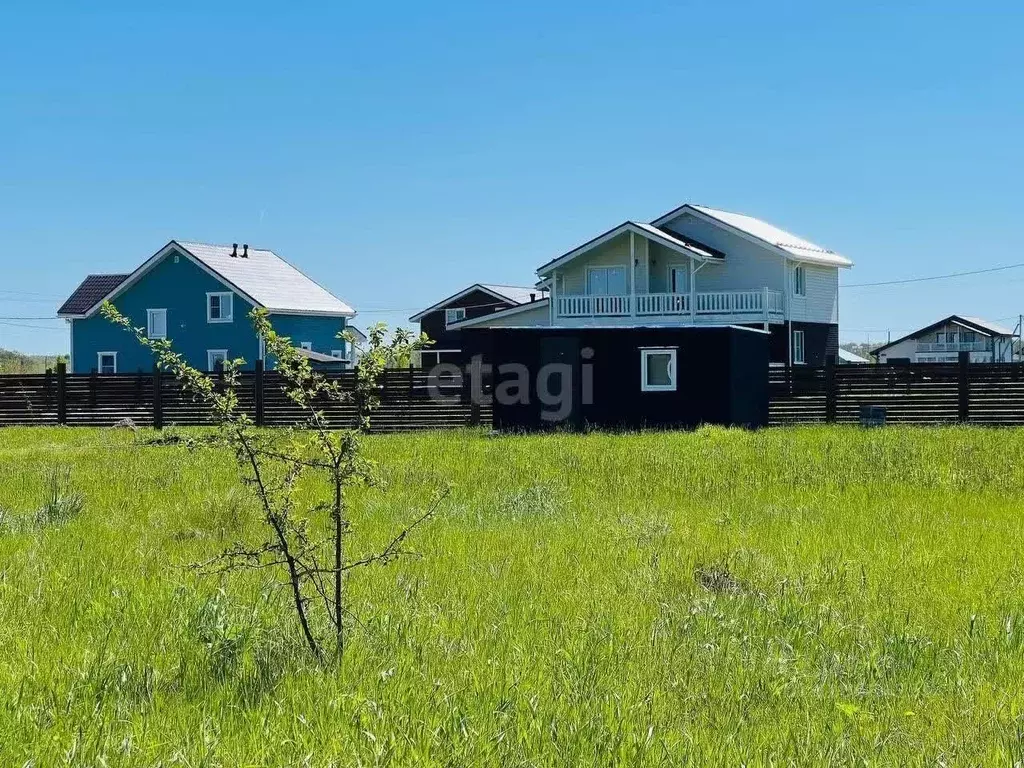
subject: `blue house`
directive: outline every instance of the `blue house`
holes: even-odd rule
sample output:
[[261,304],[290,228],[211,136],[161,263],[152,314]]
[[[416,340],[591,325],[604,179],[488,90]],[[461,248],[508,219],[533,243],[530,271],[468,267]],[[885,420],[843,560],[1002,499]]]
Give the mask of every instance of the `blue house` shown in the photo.
[[152,369],[154,355],[128,333],[101,316],[99,309],[107,299],[137,327],[146,327],[150,338],[168,338],[192,367],[212,372],[224,359],[244,358],[248,369],[264,357],[264,346],[253,330],[248,315],[253,308],[264,308],[277,332],[290,338],[317,366],[345,368],[352,358],[350,345],[337,337],[354,313],[353,309],[270,250],[251,249],[246,245],[221,246],[172,240],[130,274],[89,275],[58,310],[58,316],[68,319],[71,336],[71,373],[118,373]]

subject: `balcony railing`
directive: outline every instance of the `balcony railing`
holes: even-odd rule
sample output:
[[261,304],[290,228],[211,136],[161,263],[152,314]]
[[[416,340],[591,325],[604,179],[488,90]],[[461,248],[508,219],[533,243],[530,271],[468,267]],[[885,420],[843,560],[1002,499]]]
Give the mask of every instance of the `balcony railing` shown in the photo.
[[779,291],[761,289],[744,291],[698,292],[693,295],[694,301],[691,307],[691,295],[682,293],[651,293],[631,295],[580,295],[558,296],[556,302],[556,315],[561,317],[668,316],[740,316],[754,321],[766,317],[777,319],[783,315],[783,294]]
[[940,353],[944,352],[953,353],[957,353],[962,351],[969,352],[989,352],[993,350],[990,341],[981,341],[979,342],[917,342],[917,352],[934,353]]

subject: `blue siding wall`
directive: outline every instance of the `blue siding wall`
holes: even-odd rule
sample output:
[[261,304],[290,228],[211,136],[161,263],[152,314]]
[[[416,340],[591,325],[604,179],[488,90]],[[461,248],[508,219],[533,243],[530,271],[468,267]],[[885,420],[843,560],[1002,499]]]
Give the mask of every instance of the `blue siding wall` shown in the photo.
[[[113,304],[137,326],[147,326],[147,309],[167,309],[167,334],[177,351],[183,354],[189,364],[201,370],[207,369],[207,349],[227,349],[229,357],[244,357],[250,369],[259,355],[259,345],[248,318],[252,305],[235,293],[233,300],[233,321],[229,323],[207,323],[207,292],[227,291],[226,286],[182,254],[175,263],[175,253],[166,256],[143,277],[114,300]],[[127,332],[114,325],[98,313],[90,318],[71,320],[73,368],[75,373],[88,373],[97,367],[97,353],[117,351],[117,372],[133,372],[139,369],[150,370],[153,364],[153,355]]]
[[[243,357],[246,362],[245,368],[250,369],[259,357],[260,346],[248,316],[254,306],[235,292],[233,299],[233,320],[229,323],[208,323],[207,318],[207,292],[228,292],[227,287],[183,254],[170,253],[137,282],[114,300],[114,305],[129,318],[134,326],[147,326],[147,309],[167,309],[167,335],[176,351],[183,354],[189,364],[200,370],[207,369],[207,350],[226,349],[230,358]],[[87,373],[98,368],[98,352],[117,352],[117,371],[124,372],[152,369],[153,355],[130,334],[113,325],[98,313],[90,318],[71,320],[72,369],[74,373]],[[347,344],[335,337],[345,326],[345,318],[295,315],[271,315],[270,321],[277,332],[291,338],[294,346],[309,340],[314,351],[329,354],[335,349],[347,350]]]
[[337,335],[345,329],[345,317],[335,317],[287,315],[270,315],[270,322],[276,332],[291,339],[292,345],[298,347],[303,342],[311,342],[313,351],[329,355],[333,349],[347,351],[348,345],[346,341],[338,339]]

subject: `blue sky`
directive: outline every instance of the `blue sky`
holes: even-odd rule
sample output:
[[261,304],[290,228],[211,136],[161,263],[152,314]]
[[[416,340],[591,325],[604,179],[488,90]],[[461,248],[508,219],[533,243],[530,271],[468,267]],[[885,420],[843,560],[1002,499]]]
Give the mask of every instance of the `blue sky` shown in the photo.
[[[841,280],[853,284],[1024,262],[1018,236],[1024,171],[1024,9],[1017,3],[924,3],[415,3],[303,5],[300,13],[275,5],[177,3],[165,10],[97,3],[89,13],[71,5],[12,3],[0,9],[0,346],[41,353],[67,350],[66,328],[47,318],[87,272],[129,271],[171,238],[254,244],[275,249],[361,311],[357,323],[396,322],[473,281],[529,283],[537,265],[627,218],[650,219],[686,200],[749,213],[842,252],[857,263]],[[841,321],[843,340],[878,340],[954,312],[1007,320],[1024,311],[1024,268],[956,280],[842,291]]]

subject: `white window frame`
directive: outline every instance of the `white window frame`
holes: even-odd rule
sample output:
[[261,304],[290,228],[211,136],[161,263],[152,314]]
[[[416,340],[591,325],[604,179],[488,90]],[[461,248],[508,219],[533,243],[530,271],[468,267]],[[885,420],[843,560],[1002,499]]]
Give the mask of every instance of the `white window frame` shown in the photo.
[[805,342],[805,332],[802,330],[793,330],[793,364],[805,364],[806,357]]
[[345,350],[337,349],[332,349],[330,353],[331,357],[338,359],[343,360],[347,359],[345,352]]
[[[641,392],[654,392],[677,391],[678,387],[677,362],[678,347],[646,347],[640,349],[641,359]],[[668,368],[670,383],[666,385],[656,385],[648,384],[647,378],[648,370],[648,360],[650,356],[668,354],[670,358]]]
[[[629,294],[629,265],[610,264],[610,265],[588,267],[586,273],[586,295],[597,296],[619,296]],[[608,290],[609,282],[607,273],[613,270],[621,270],[623,274],[623,293],[612,293]],[[596,272],[605,272],[605,293],[591,293],[591,287],[592,280],[591,275]]]
[[[151,339],[167,339],[167,308],[161,309],[147,309],[147,337]],[[162,335],[159,335],[154,332],[154,317],[163,315],[163,325],[164,331]]]
[[796,264],[793,270],[793,295],[796,297],[806,297],[806,269],[802,264]]
[[[207,292],[207,307],[207,323],[229,323],[233,322],[233,292]],[[216,318],[212,317],[211,306],[211,299],[215,296],[219,298],[219,309],[220,317]],[[225,296],[226,298],[227,313],[225,315]]]
[[228,357],[228,350],[224,349],[207,349],[207,371],[212,373],[216,371],[214,357],[217,356],[223,356],[223,360],[226,364]]
[[103,367],[103,358],[110,355],[113,359],[113,370],[108,373],[113,374],[117,373],[117,351],[102,351],[97,353],[97,372],[100,374],[104,374]]
[[466,319],[466,309],[461,307],[445,308],[445,326],[446,328],[453,324]]
[[300,343],[300,348],[307,351],[312,351],[312,342],[306,341]]

